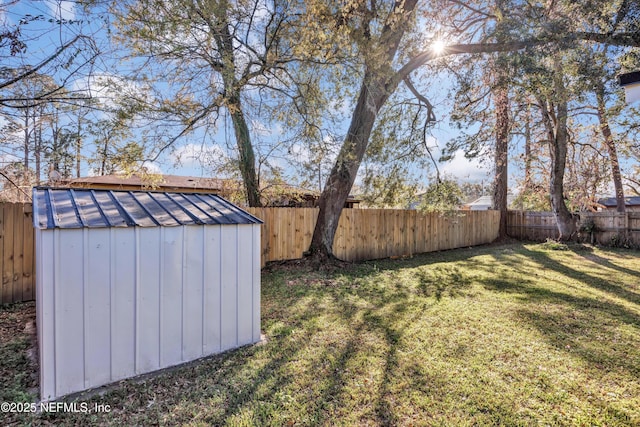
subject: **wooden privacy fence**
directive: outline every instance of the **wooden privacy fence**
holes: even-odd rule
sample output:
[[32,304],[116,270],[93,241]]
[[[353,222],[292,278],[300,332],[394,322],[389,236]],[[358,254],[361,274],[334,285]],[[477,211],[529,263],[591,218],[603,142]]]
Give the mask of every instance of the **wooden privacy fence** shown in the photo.
[[[409,256],[413,254],[478,245],[491,242],[497,237],[499,221],[499,211],[466,211],[457,216],[443,216],[439,214],[424,214],[414,210],[376,209],[344,209],[340,218],[333,248],[335,255],[344,260],[351,261],[359,261],[398,256]],[[302,258],[303,252],[307,250],[310,244],[318,213],[318,208],[249,208],[248,211],[264,221],[261,234],[261,244],[262,262]]]
[[[579,214],[580,218],[578,222],[579,234],[579,240],[587,242],[614,246],[627,245],[640,247],[640,212],[631,212],[621,213],[605,211],[607,212],[584,212]],[[515,238],[536,241],[542,241],[548,238],[554,239],[559,236],[554,215],[550,212],[509,211],[507,218],[507,229],[510,236]]]
[[[334,244],[334,253],[343,260],[356,261],[394,257],[410,256],[414,254],[477,245],[491,242],[497,237],[499,216],[498,211],[466,211],[457,216],[443,216],[439,214],[423,214],[414,210],[372,209],[344,209],[341,215]],[[0,203],[0,246],[2,265],[1,303],[9,303],[35,299],[35,254],[31,204],[11,203]],[[248,211],[264,221],[261,231],[261,260],[263,267],[266,262],[302,258],[310,243],[318,213],[318,208],[247,208]]]
[[0,258],[2,265],[2,282],[0,290],[0,303],[9,303],[33,300],[35,296],[35,282],[34,231],[32,223],[32,209],[31,204],[17,203],[0,203]]

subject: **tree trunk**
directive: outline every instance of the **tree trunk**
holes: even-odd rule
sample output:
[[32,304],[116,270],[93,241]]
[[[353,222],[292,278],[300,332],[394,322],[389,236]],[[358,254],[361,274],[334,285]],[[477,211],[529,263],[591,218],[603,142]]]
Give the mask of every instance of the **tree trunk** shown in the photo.
[[500,217],[498,233],[498,239],[503,239],[507,237],[507,211],[508,205],[507,201],[508,189],[508,142],[510,122],[509,121],[509,107],[508,88],[501,82],[499,82],[495,93],[496,115],[496,135],[495,158],[495,174],[493,198],[493,208],[500,211]]
[[335,163],[331,171],[319,200],[319,213],[309,251],[313,257],[320,261],[335,258],[333,254],[333,243],[341,212],[356,177],[359,167],[364,156],[377,114],[389,95],[381,78],[373,79],[366,73],[352,117],[349,129]]
[[261,207],[259,183],[256,172],[255,157],[248,126],[243,111],[236,73],[236,67],[234,43],[233,37],[230,31],[227,15],[227,5],[223,3],[223,7],[214,7],[213,12],[217,22],[211,25],[216,34],[215,39],[218,49],[221,54],[222,69],[220,72],[224,86],[225,105],[232,119],[239,157],[239,168],[242,177],[249,207]]
[[81,169],[81,151],[82,147],[81,132],[81,119],[82,118],[78,117],[77,129],[76,142],[75,150],[76,172],[76,177],[80,179]]
[[42,133],[42,123],[39,123],[35,129],[35,135],[34,142],[35,144],[34,149],[35,171],[35,184],[40,186],[41,178],[41,157],[43,149]]
[[576,230],[576,223],[575,219],[568,209],[564,199],[564,177],[568,145],[568,133],[567,129],[568,105],[566,90],[563,79],[562,69],[559,61],[556,57],[555,63],[554,78],[554,87],[557,100],[557,111],[555,115],[556,118],[552,132],[553,137],[549,139],[549,148],[551,160],[550,195],[552,210],[556,219],[560,240],[570,240]]
[[[407,27],[405,23],[414,10],[418,0],[396,1],[392,10],[386,20],[377,41],[370,43],[370,51],[365,53],[367,58],[363,80],[347,134],[335,163],[328,177],[319,201],[319,213],[309,250],[311,256],[317,263],[335,258],[333,251],[333,243],[341,212],[352,187],[369,142],[370,137],[378,112],[388,98],[396,89],[402,79],[398,79],[398,73],[391,66]],[[366,28],[362,35],[366,38],[370,37],[370,29]]]
[[239,154],[239,167],[244,184],[249,206],[254,207],[258,207],[262,206],[260,197],[259,184],[256,173],[255,164],[255,157],[247,123],[242,109],[239,94],[235,94],[229,98],[227,105],[233,122],[237,146]]
[[30,137],[29,120],[30,108],[25,109],[24,132],[24,138],[23,165],[26,173],[29,168],[30,146]]
[[106,165],[108,154],[109,135],[108,137],[108,134],[105,138],[104,147],[103,147],[99,173],[100,176],[104,176],[106,173]]
[[532,180],[532,158],[531,135],[531,126],[530,119],[531,121],[530,112],[528,108],[525,120],[525,126],[524,133],[525,143],[524,176],[524,191],[528,191],[530,189]]
[[604,84],[600,81],[599,81],[596,88],[596,93],[598,112],[598,116],[600,127],[609,156],[611,165],[612,177],[614,182],[617,212],[622,213],[626,212],[624,193],[621,176],[620,168],[617,151],[612,131],[611,131],[606,113],[606,108],[604,94]]

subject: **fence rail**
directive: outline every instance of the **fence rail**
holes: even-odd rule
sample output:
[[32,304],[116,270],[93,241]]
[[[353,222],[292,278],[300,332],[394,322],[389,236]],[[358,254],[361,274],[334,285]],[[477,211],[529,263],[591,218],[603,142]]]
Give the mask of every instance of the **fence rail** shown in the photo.
[[0,259],[2,263],[2,282],[0,286],[0,303],[10,303],[35,299],[35,257],[34,232],[32,224],[32,211],[31,204],[17,203],[0,203]]
[[[580,230],[579,240],[604,245],[614,245],[625,244],[640,247],[640,212],[628,212],[624,213],[610,212],[587,212],[579,214],[578,226]],[[509,211],[507,219],[507,232],[511,237],[535,241],[542,241],[548,238],[555,239],[559,235],[555,218],[552,212]]]
[[[443,216],[439,214],[424,214],[414,210],[376,209],[344,209],[340,218],[333,248],[335,256],[348,261],[358,261],[398,256],[409,256],[413,254],[478,245],[491,242],[497,237],[499,221],[499,211],[466,211],[457,216]],[[298,259],[303,257],[303,252],[309,248],[318,213],[318,208],[249,208],[248,211],[264,221],[261,237],[262,263],[279,260]]]

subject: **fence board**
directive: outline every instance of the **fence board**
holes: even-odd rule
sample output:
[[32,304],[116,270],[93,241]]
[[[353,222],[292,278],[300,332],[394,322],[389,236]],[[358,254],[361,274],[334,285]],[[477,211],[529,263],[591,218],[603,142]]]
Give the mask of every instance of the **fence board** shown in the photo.
[[[416,253],[428,252],[489,243],[497,237],[499,212],[495,211],[481,211],[461,212],[461,216],[445,217],[438,214],[425,214],[412,210],[376,209],[344,209],[339,221],[333,248],[337,257],[349,261],[358,261],[391,257],[411,256]],[[249,212],[263,220],[262,233],[262,265],[270,261],[300,259],[310,244],[318,213],[318,208],[248,208]]]
[[7,204],[4,208],[4,229],[3,244],[4,248],[3,261],[3,276],[2,280],[3,284],[3,294],[2,303],[8,303],[13,302],[13,294],[12,290],[13,286],[14,262],[13,250],[14,228],[14,213],[13,204]]
[[35,246],[32,222],[32,213],[31,204],[13,203],[0,203],[0,256],[2,279],[0,286],[0,303],[11,303],[35,299],[35,257],[34,252]]
[[[578,241],[595,243],[606,246],[611,245],[615,246],[622,245],[640,247],[640,213],[636,212],[621,213],[606,211],[602,212],[584,212],[579,214],[578,228],[582,228],[578,235]],[[559,235],[555,218],[552,212],[542,212],[508,211],[507,230],[510,236],[521,240],[543,241],[547,239],[556,239]],[[592,223],[593,232],[586,232],[583,227]]]

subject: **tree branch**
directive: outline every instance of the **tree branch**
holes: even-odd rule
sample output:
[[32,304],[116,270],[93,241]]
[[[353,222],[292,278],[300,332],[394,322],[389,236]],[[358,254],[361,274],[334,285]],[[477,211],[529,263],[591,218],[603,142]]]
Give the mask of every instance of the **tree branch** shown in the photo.
[[427,123],[436,121],[436,117],[433,111],[433,106],[427,98],[418,92],[407,75],[403,80],[407,87],[419,101],[423,103],[427,109]]
[[611,34],[607,34],[588,32],[575,32],[559,38],[540,38],[502,43],[482,43],[460,44],[450,45],[446,47],[446,52],[441,54],[436,54],[432,51],[423,52],[412,58],[396,72],[396,74],[390,78],[389,86],[393,87],[418,68],[433,59],[462,54],[494,53],[499,52],[507,52],[520,50],[552,43],[563,44],[572,43],[578,41],[588,41],[619,46],[640,47],[640,32]]
[[74,44],[80,39],[84,38],[87,36],[80,35],[76,35],[72,40],[64,44],[57,49],[56,52],[36,66],[13,78],[9,80],[0,83],[0,89],[2,89],[28,77],[36,73],[41,69],[58,57],[63,52]]

